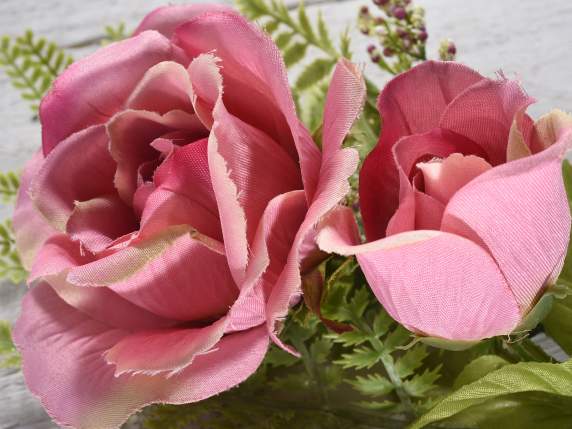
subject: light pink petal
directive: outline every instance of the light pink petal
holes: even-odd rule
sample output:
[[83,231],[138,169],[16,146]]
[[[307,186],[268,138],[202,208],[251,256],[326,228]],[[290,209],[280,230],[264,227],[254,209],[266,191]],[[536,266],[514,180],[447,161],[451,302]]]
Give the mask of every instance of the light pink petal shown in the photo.
[[117,238],[134,231],[138,230],[138,222],[132,209],[124,204],[118,195],[111,195],[103,196],[82,202],[76,202],[75,206],[69,219],[66,226],[66,232],[72,240],[81,242],[84,247],[90,251],[95,253],[104,249]]
[[520,321],[520,312],[514,297],[497,265],[484,249],[472,242],[456,235],[440,232],[412,231],[376,241],[378,249],[358,254],[357,258],[373,292],[391,316],[412,331],[426,335],[455,340],[471,341],[510,333]]
[[100,49],[93,54],[72,64],[54,83],[51,90],[43,100],[40,107],[40,117],[42,125],[43,154],[48,154],[57,144],[72,134],[90,126],[104,123],[118,111],[148,69],[157,63],[174,59],[181,56],[165,37],[156,32],[150,31]]
[[327,158],[340,149],[343,141],[348,133],[354,122],[361,112],[365,98],[366,93],[365,84],[360,71],[357,66],[343,59],[338,62],[331,81],[329,87],[324,110],[324,115],[322,141],[322,154],[323,158]]
[[453,232],[483,243],[496,261],[523,311],[528,310],[544,287],[556,276],[567,249],[571,222],[569,208],[562,180],[561,165],[565,151],[572,146],[572,131],[562,136],[558,142],[543,152],[496,167],[483,174],[456,193],[447,206],[443,221],[442,230]]
[[532,154],[531,148],[533,139],[532,139],[534,123],[533,123],[531,118],[522,111],[516,113],[510,128],[509,133],[506,154],[506,161],[509,162],[521,158],[529,156]]
[[227,322],[225,317],[208,326],[200,328],[180,328],[160,329],[138,332],[125,337],[105,353],[105,360],[110,364],[115,365],[115,377],[126,373],[135,374],[157,375],[164,372],[168,377],[180,372],[191,364],[196,356],[209,352],[222,338]]
[[559,140],[563,133],[572,128],[572,115],[569,114],[557,109],[555,109],[547,114],[542,116],[539,120],[534,123],[531,140],[532,140],[531,147],[534,153],[541,151],[555,143]]
[[134,36],[146,30],[155,30],[162,34],[167,38],[171,38],[176,28],[180,25],[200,15],[207,13],[224,12],[224,11],[233,12],[232,8],[226,5],[220,4],[205,4],[172,5],[164,6],[160,6],[145,16],[145,17],[134,32]]
[[185,68],[181,64],[171,61],[165,61],[155,65],[148,70],[131,94],[126,102],[126,108],[136,110],[144,110],[156,112],[162,115],[171,110],[180,110],[192,113],[193,110],[190,98],[192,90],[188,74]]
[[16,246],[19,255],[25,268],[30,269],[38,251],[43,244],[49,237],[57,232],[47,221],[35,207],[30,197],[30,187],[34,177],[41,168],[45,159],[40,149],[26,165],[20,179],[20,185],[13,217],[13,225],[14,229]]
[[282,57],[274,42],[256,26],[237,14],[229,13],[217,13],[203,16],[179,27],[175,33],[174,42],[182,47],[190,57],[195,57],[203,53],[215,51],[217,57],[221,59],[222,71],[225,86],[224,103],[230,113],[245,122],[264,132],[282,146],[291,157],[297,153],[300,162],[304,186],[309,200],[313,195],[317,185],[320,160],[320,152],[306,129],[297,118]]
[[59,425],[86,428],[116,429],[134,412],[151,403],[166,403],[181,404],[199,401],[224,391],[242,382],[256,370],[267,350],[268,337],[263,327],[223,337],[213,352],[196,357],[191,364],[181,372],[169,378],[161,376],[131,375],[114,376],[115,368],[104,360],[103,354],[126,336],[127,332],[110,328],[104,324],[90,319],[66,304],[55,294],[46,283],[30,291],[24,300],[22,313],[14,329],[14,339],[23,357],[23,372],[29,388],[42,402],[47,411]]
[[124,110],[113,117],[107,126],[110,139],[110,152],[117,164],[117,171],[115,175],[115,185],[119,194],[126,203],[131,204],[133,195],[137,188],[137,175],[140,165],[146,162],[156,160],[160,154],[151,144],[155,139],[174,131],[182,131],[191,142],[206,137],[207,131],[194,115],[178,110],[174,110],[162,115],[153,112],[134,110]]
[[422,171],[424,178],[425,192],[446,205],[453,195],[465,185],[478,176],[493,167],[482,158],[474,155],[470,155],[464,156],[459,153],[453,153],[444,159],[420,163],[416,166]]
[[401,137],[419,133],[425,133],[437,127],[442,113],[450,102],[465,89],[484,78],[476,72],[458,63],[426,61],[391,80],[384,88],[378,100],[378,106],[383,122],[382,132],[378,144],[365,160],[360,175],[360,206],[364,221],[365,232],[368,240],[374,240],[385,236],[387,225],[398,205],[399,176],[394,164],[392,150],[393,146]]
[[38,173],[32,181],[30,193],[32,199],[37,208],[53,227],[61,231],[65,230],[66,223],[74,208],[74,201],[84,201],[114,193],[113,178],[116,165],[108,151],[108,139],[103,125],[97,125],[85,129],[72,135],[63,141],[53,150],[48,155]]
[[[225,314],[238,295],[238,290],[230,274],[225,256],[219,253],[221,244],[211,239],[203,241],[185,226],[167,229],[161,234],[138,242],[134,241],[127,247],[98,260],[84,265],[72,268],[66,278],[70,283],[80,286],[107,286],[129,301],[162,317],[184,321],[208,320]],[[218,247],[213,251],[213,245]]]
[[509,80],[502,76],[499,80],[486,79],[472,86],[458,96],[448,105],[439,122],[439,126],[459,134],[479,144],[487,154],[486,158],[493,166],[506,161],[507,145],[510,128],[517,113],[523,111],[529,105],[535,101],[524,92],[518,82]]

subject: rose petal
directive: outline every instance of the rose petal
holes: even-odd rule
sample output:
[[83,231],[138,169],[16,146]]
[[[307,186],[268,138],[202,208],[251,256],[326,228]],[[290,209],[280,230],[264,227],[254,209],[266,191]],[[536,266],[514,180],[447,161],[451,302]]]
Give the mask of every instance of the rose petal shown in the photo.
[[84,201],[114,193],[113,178],[116,165],[108,151],[108,139],[103,125],[97,125],[85,129],[72,135],[63,141],[47,156],[40,170],[33,180],[31,187],[30,195],[37,208],[53,227],[61,231],[65,230],[66,224],[74,208],[74,201]]
[[567,199],[562,180],[561,165],[565,151],[572,146],[572,132],[566,132],[558,142],[546,150],[535,155],[498,166],[479,176],[455,194],[446,208],[441,229],[474,239],[475,235],[487,248],[500,268],[523,311],[529,309],[542,289],[559,273],[553,272],[560,267],[568,244],[571,220]]
[[524,91],[517,82],[509,80],[502,76],[499,80],[486,79],[472,86],[457,96],[445,109],[439,122],[439,126],[462,135],[480,145],[487,154],[487,161],[493,165],[497,165],[506,161],[507,145],[510,128],[517,113],[523,111],[529,105],[534,102]]
[[16,247],[23,264],[26,269],[30,269],[38,251],[46,240],[51,236],[57,232],[47,221],[36,208],[33,203],[30,196],[31,188],[31,184],[36,173],[41,169],[44,159],[40,149],[25,166],[20,179],[20,185],[13,217],[13,224]]
[[534,125],[532,149],[533,149],[534,153],[542,151],[558,141],[564,132],[565,132],[572,127],[572,117],[571,115],[557,109],[554,110],[540,118]]
[[82,202],[76,202],[75,207],[67,223],[66,231],[72,240],[81,242],[89,251],[96,253],[104,249],[117,238],[134,231],[138,230],[138,222],[131,208],[125,205],[117,195],[106,195]]
[[72,134],[92,125],[104,123],[120,109],[127,98],[147,70],[156,63],[181,57],[179,56],[166,38],[156,32],[150,31],[101,48],[93,54],[72,64],[54,83],[51,90],[43,100],[40,107],[40,117],[42,125],[42,134],[43,150],[46,155],[60,142]]
[[151,403],[166,403],[181,404],[199,401],[224,391],[242,382],[256,370],[267,350],[268,337],[263,327],[226,336],[218,343],[215,351],[196,357],[191,365],[181,372],[168,379],[162,376],[126,375],[115,377],[113,366],[104,361],[103,353],[126,336],[127,332],[110,328],[104,324],[91,320],[62,301],[47,284],[42,284],[27,294],[23,304],[23,310],[13,332],[15,342],[23,357],[23,370],[29,389],[39,397],[49,414],[59,425],[86,428],[112,429],[120,426],[130,414]]
[[[308,200],[312,197],[317,185],[320,161],[320,153],[307,131],[296,116],[293,102],[282,57],[274,42],[256,26],[237,14],[229,13],[217,13],[203,16],[180,26],[175,33],[174,39],[192,58],[207,52],[215,51],[223,66],[222,73],[225,85],[224,103],[230,113],[265,133],[281,145],[287,153],[293,156],[297,152],[301,167],[303,180]],[[292,146],[293,140],[296,152]]]
[[357,254],[357,258],[370,286],[378,299],[392,317],[414,332],[454,340],[471,341],[510,333],[520,321],[519,309],[514,297],[493,259],[479,246],[468,240],[453,234],[423,231],[412,231],[376,241],[377,249]]

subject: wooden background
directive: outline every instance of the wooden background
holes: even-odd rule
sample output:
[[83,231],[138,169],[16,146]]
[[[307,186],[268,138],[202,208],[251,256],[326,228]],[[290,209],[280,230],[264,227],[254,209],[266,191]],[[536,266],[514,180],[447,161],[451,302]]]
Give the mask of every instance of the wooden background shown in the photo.
[[[459,54],[458,59],[489,76],[501,68],[510,77],[519,76],[527,90],[539,102],[529,110],[535,117],[556,106],[572,112],[572,2],[565,0],[540,1],[536,0],[416,0],[417,4],[426,6],[429,35],[428,55],[435,58],[439,40],[448,36],[456,42]],[[133,29],[144,15],[154,8],[167,2],[159,0],[0,0],[0,34],[19,35],[27,28],[64,46],[77,59],[94,51],[99,45],[89,42],[102,36],[104,26],[124,21],[129,29]],[[9,83],[6,77],[0,71],[0,170],[18,170],[40,145],[39,123],[33,121],[29,109]],[[0,429],[44,429],[58,427],[51,423],[36,400],[26,390],[20,372],[13,370],[0,370]],[[311,14],[321,7],[333,34],[350,25],[357,60],[367,64],[366,39],[355,29],[355,16],[360,5],[368,4],[367,0],[336,1],[305,1]],[[19,310],[19,300],[26,287],[0,283],[0,320],[15,320]],[[381,85],[388,78],[370,66],[366,66],[366,73]],[[0,219],[10,215],[11,207],[0,207]],[[72,48],[78,44],[87,45],[80,48]]]

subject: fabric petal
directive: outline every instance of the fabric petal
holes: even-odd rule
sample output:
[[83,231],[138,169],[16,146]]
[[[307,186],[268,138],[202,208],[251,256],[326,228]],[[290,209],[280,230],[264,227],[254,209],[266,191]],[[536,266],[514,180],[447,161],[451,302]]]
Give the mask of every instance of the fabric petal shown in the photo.
[[117,238],[134,231],[138,230],[138,222],[131,208],[125,205],[118,196],[112,194],[81,202],[76,202],[66,226],[66,231],[72,240],[81,242],[83,246],[90,251],[95,253],[104,249]]
[[542,151],[558,141],[564,132],[572,128],[572,115],[569,114],[555,108],[554,110],[540,118],[534,125],[533,137],[532,138],[533,142],[531,145],[534,153]]
[[[409,329],[420,334],[455,340],[471,341],[510,333],[520,321],[520,312],[514,297],[497,265],[484,249],[468,240],[453,234],[437,232],[422,238],[423,231],[413,231],[376,241],[378,249],[358,254],[357,258],[373,292],[391,316]],[[403,244],[410,237],[415,241]]]
[[73,134],[59,144],[56,149],[52,150],[46,158],[40,170],[33,180],[30,190],[30,196],[37,208],[53,227],[63,232],[67,222],[74,208],[74,201],[84,201],[114,193],[113,179],[116,165],[108,151],[108,138],[103,125],[96,125]]
[[[289,155],[297,153],[300,163],[304,185],[308,200],[312,198],[317,185],[320,162],[320,151],[313,142],[309,133],[297,118],[284,64],[280,52],[272,40],[255,25],[236,13],[218,13],[205,15],[180,26],[175,33],[174,42],[192,57],[208,52],[215,51],[223,66],[222,74],[225,84],[224,103],[230,113],[236,117],[262,131],[279,143]],[[292,140],[295,144],[293,152]]]
[[42,124],[42,135],[43,151],[46,156],[59,142],[72,134],[90,126],[104,123],[118,111],[148,69],[155,64],[180,57],[167,39],[157,32],[149,31],[102,48],[93,54],[72,64],[55,81],[50,91],[41,103],[39,116]]
[[116,367],[115,372],[116,377],[126,373],[133,374],[157,375],[164,372],[168,376],[178,373],[191,364],[196,356],[206,353],[214,347],[222,337],[227,323],[227,318],[223,318],[206,327],[188,329],[180,328],[160,329],[149,331],[142,331],[131,334],[121,340],[104,354],[105,360]]
[[134,36],[148,30],[153,30],[157,31],[166,37],[170,39],[178,26],[200,15],[208,13],[225,12],[234,12],[234,9],[226,5],[220,4],[214,4],[209,4],[168,5],[159,7],[147,14],[134,32]]
[[440,118],[439,126],[462,135],[480,145],[487,154],[486,160],[493,165],[497,165],[506,161],[507,145],[510,128],[517,113],[522,112],[529,105],[535,101],[524,92],[518,82],[509,80],[501,76],[499,80],[486,79],[472,86],[457,96],[447,107]]
[[30,270],[33,262],[38,251],[46,240],[51,236],[57,232],[47,221],[35,207],[30,196],[31,189],[30,188],[34,177],[43,165],[44,158],[40,149],[25,166],[20,179],[20,184],[13,217],[13,224],[16,246],[19,255],[25,268]]
[[116,429],[133,413],[151,403],[164,403],[181,404],[199,401],[229,389],[243,381],[255,371],[265,354],[268,346],[268,337],[263,327],[223,337],[213,352],[197,356],[191,365],[169,379],[161,376],[131,375],[114,376],[115,368],[104,360],[103,354],[127,335],[126,331],[112,329],[104,324],[90,319],[66,304],[44,283],[30,291],[24,299],[22,312],[13,332],[15,342],[23,358],[23,371],[28,387],[40,400],[52,418],[61,426],[71,426],[80,429]]
[[166,229],[162,234],[137,242],[133,242],[127,247],[98,260],[70,269],[66,281],[79,286],[107,286],[127,300],[160,316],[185,322],[211,320],[225,314],[238,296],[238,290],[230,274],[225,256],[216,252],[223,246],[214,240],[202,241],[196,239],[186,226]]
[[193,110],[190,98],[192,89],[187,71],[181,64],[171,61],[165,61],[155,65],[148,70],[130,95],[125,106],[127,109],[152,111],[162,115],[171,110],[178,110],[185,111],[192,113]]
[[498,166],[481,175],[456,193],[447,206],[441,230],[453,232],[483,243],[499,266],[523,311],[528,310],[544,287],[554,279],[567,249],[571,222],[569,209],[562,179],[561,166],[564,154],[572,145],[572,130],[563,135],[557,143],[540,153]]

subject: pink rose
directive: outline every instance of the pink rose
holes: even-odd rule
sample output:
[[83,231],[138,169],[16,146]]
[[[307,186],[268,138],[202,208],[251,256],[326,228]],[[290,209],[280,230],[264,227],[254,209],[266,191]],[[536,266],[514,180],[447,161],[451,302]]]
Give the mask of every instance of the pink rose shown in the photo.
[[511,333],[559,273],[568,244],[571,218],[561,175],[561,164],[565,151],[572,146],[572,118],[556,111],[535,123],[523,112],[532,101],[517,83],[501,76],[498,80],[491,80],[460,64],[443,62],[426,62],[392,80],[381,93],[378,104],[383,121],[383,130],[378,144],[365,161],[360,177],[361,212],[368,242],[355,248],[349,245],[357,241],[355,223],[347,210],[337,210],[317,240],[324,250],[356,255],[374,293],[393,318],[418,334],[456,340],[474,340]]
[[147,16],[131,38],[108,46],[69,67],[41,104],[43,150],[26,166],[14,220],[18,246],[36,284],[27,295],[13,335],[23,357],[23,370],[28,385],[58,424],[80,428],[116,428],[135,410],[154,402],[179,404],[198,401],[237,385],[255,371],[265,354],[270,338],[277,340],[275,322],[286,315],[290,303],[300,294],[300,266],[305,269],[317,251],[313,243],[315,223],[338,203],[349,189],[347,179],[357,167],[357,153],[340,146],[361,106],[365,90],[358,69],[342,60],[336,68],[326,106],[322,153],[297,117],[280,53],[269,37],[225,6],[204,5],[163,7]]

